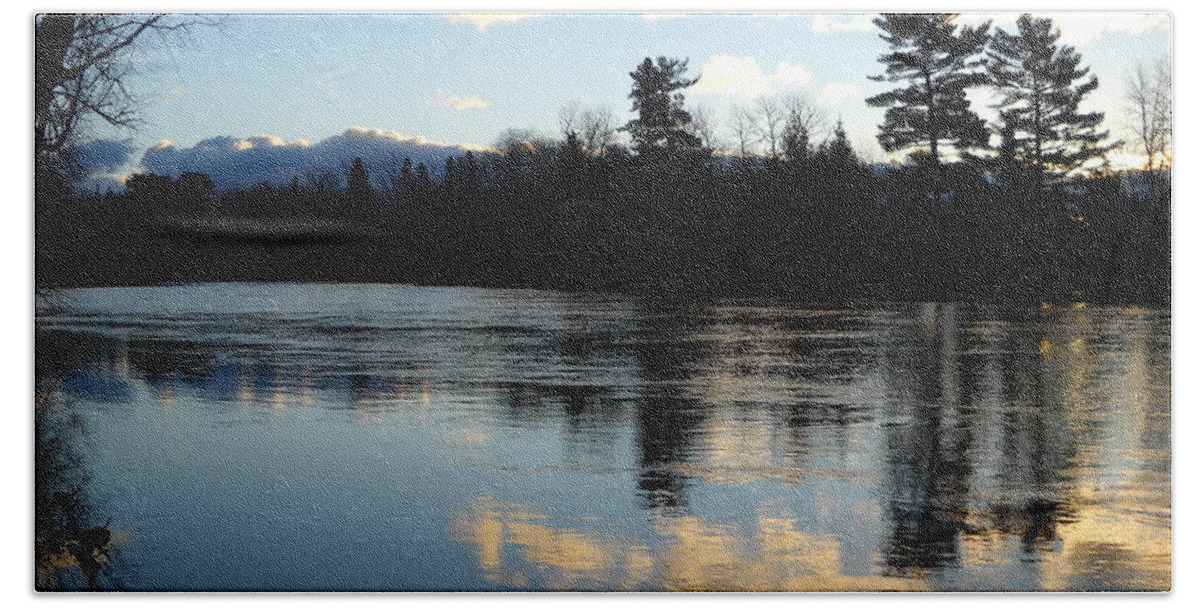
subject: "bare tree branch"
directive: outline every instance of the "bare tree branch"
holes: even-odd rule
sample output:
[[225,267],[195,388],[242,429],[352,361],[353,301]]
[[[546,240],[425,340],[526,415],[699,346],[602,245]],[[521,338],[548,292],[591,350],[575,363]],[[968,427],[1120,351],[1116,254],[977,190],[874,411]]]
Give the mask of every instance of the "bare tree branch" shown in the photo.
[[136,100],[127,85],[129,52],[144,40],[149,32],[167,33],[185,30],[202,22],[193,18],[175,19],[163,14],[129,15],[99,14],[42,14],[35,19],[35,146],[38,158],[60,155],[77,142],[80,128],[90,116],[120,128],[137,125]]
[[1172,77],[1169,63],[1162,61],[1152,66],[1140,62],[1127,78],[1125,96],[1129,111],[1134,117],[1132,128],[1137,137],[1137,142],[1146,158],[1146,169],[1164,168],[1170,164],[1172,141]]

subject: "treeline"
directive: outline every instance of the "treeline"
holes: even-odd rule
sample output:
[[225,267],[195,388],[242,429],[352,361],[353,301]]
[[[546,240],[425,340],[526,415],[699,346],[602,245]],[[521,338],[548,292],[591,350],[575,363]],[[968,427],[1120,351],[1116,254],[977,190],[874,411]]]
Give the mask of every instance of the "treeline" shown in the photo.
[[[509,131],[493,153],[467,153],[433,168],[405,159],[390,167],[369,167],[356,158],[343,177],[328,173],[217,195],[207,175],[133,176],[127,194],[56,204],[65,197],[39,191],[39,233],[70,238],[39,239],[38,284],[234,280],[317,280],[411,282],[638,292],[670,297],[695,295],[782,296],[827,301],[867,299],[1167,302],[1170,294],[1170,180],[1166,171],[1117,174],[1100,167],[1083,178],[1079,169],[1111,148],[1099,113],[1079,113],[1077,104],[1098,85],[1071,47],[1060,47],[1050,20],[1021,16],[1016,34],[954,25],[953,14],[884,15],[875,20],[892,51],[882,56],[886,80],[903,85],[866,101],[888,109],[878,137],[884,149],[908,151],[906,165],[868,165],[855,153],[840,122],[824,141],[816,142],[811,105],[761,102],[761,122],[734,120],[740,150],[720,153],[712,147],[712,124],[686,110],[683,92],[699,79],[687,77],[687,60],[648,57],[631,72],[631,120],[617,130],[602,112],[564,113],[557,142]],[[998,124],[988,125],[970,110],[966,89],[993,85],[1005,95]],[[306,220],[322,230],[271,230],[270,222]],[[751,155],[746,144],[753,133],[767,149]],[[629,145],[614,144],[614,130],[628,134]],[[1051,84],[1030,90],[1024,84],[1039,79]]]
[[[832,139],[797,159],[725,157],[686,153],[658,158],[613,148],[593,152],[568,141],[552,145],[521,142],[500,154],[474,154],[448,159],[436,175],[403,162],[391,189],[373,189],[360,161],[339,184],[267,186],[216,195],[203,177],[132,178],[127,194],[71,201],[75,214],[39,208],[47,222],[74,224],[45,229],[50,235],[98,231],[75,246],[91,251],[94,261],[129,259],[92,279],[117,281],[134,268],[150,282],[189,279],[171,271],[202,266],[201,280],[356,280],[623,291],[664,295],[721,294],[835,299],[1166,301],[1169,296],[1170,183],[1163,173],[1110,174],[1047,187],[1038,180],[1001,179],[964,162],[939,168],[918,165],[882,167],[863,164],[838,129]],[[331,220],[354,227],[362,237],[352,243],[266,243],[188,240],[161,230],[161,220],[196,217]],[[146,270],[175,253],[164,275]],[[107,242],[107,256],[96,256],[99,241]],[[39,279],[55,273],[39,268]],[[77,217],[89,208],[94,218]],[[277,259],[293,260],[280,269]]]

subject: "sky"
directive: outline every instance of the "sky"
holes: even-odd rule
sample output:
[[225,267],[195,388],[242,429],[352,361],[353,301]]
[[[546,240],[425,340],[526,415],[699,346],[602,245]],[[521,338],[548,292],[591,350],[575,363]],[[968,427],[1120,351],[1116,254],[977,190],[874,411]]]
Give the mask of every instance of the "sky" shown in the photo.
[[[717,124],[717,140],[732,149],[731,114],[736,107],[752,108],[759,97],[798,94],[817,106],[829,127],[840,117],[858,154],[871,162],[890,159],[875,141],[884,110],[866,107],[865,98],[895,86],[867,79],[883,71],[877,57],[888,51],[868,13],[686,13],[598,14],[229,14],[180,36],[141,45],[129,84],[141,101],[142,125],[135,132],[97,127],[88,132],[92,138],[121,142],[106,151],[128,150],[127,161],[115,167],[112,157],[97,158],[98,174],[116,176],[146,170],[165,172],[188,170],[183,156],[206,157],[211,162],[191,168],[230,172],[230,188],[252,178],[232,157],[214,162],[217,147],[232,155],[250,148],[279,147],[295,151],[325,143],[324,159],[340,151],[333,145],[345,139],[373,139],[375,144],[400,146],[402,154],[430,143],[430,159],[454,150],[486,148],[507,128],[531,129],[554,137],[562,104],[611,110],[620,125],[630,120],[630,73],[647,55],[687,58],[690,75],[701,79],[685,92],[687,108],[701,108]],[[1167,13],[1047,13],[1062,30],[1061,43],[1075,45],[1101,85],[1085,102],[1085,108],[1106,111],[1106,125],[1116,138],[1128,138],[1129,114],[1123,108],[1124,79],[1136,63],[1171,59],[1172,19]],[[965,13],[959,20],[968,25],[991,19],[1002,29],[1014,32],[1017,13]],[[974,94],[974,108],[986,117],[994,115],[987,92]]]

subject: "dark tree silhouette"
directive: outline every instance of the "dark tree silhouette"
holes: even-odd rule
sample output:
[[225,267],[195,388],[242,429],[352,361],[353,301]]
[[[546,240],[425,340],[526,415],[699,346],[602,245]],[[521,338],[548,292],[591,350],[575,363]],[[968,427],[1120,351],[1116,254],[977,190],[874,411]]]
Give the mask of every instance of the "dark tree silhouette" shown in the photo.
[[821,121],[821,115],[819,111],[807,98],[797,95],[792,95],[785,98],[783,102],[786,114],[783,127],[782,140],[783,152],[788,160],[794,162],[804,162],[808,156],[814,132]]
[[214,186],[210,178],[206,174],[199,172],[184,172],[180,175],[179,182],[179,187],[183,196],[203,201],[210,200],[214,194]]
[[405,157],[401,165],[397,183],[399,195],[403,200],[411,201],[414,194],[414,183],[413,164],[411,158]]
[[1161,61],[1152,66],[1139,62],[1126,81],[1126,99],[1128,111],[1135,116],[1133,128],[1136,134],[1136,142],[1147,157],[1146,169],[1164,168],[1170,165],[1173,115],[1171,65],[1166,61]]
[[701,140],[690,132],[692,117],[684,108],[684,96],[680,91],[696,83],[700,78],[688,79],[683,77],[687,70],[687,61],[659,56],[656,62],[647,57],[631,75],[634,83],[629,97],[633,100],[632,109],[639,116],[620,129],[631,134],[635,151],[640,154],[649,154],[701,149]]
[[361,158],[356,157],[347,175],[348,194],[351,201],[357,204],[366,204],[371,202],[373,196],[369,180],[369,176]]
[[126,182],[126,187],[134,199],[144,202],[153,202],[164,203],[174,198],[175,190],[174,180],[168,176],[153,174],[133,174]]
[[836,124],[833,135],[824,146],[823,155],[829,164],[837,168],[856,167],[859,163],[858,158],[849,142],[841,118]]
[[1114,144],[1102,145],[1109,132],[1098,129],[1105,115],[1101,112],[1079,113],[1079,105],[1083,98],[1098,87],[1098,79],[1085,67],[1080,67],[1081,56],[1073,47],[1057,45],[1060,34],[1050,19],[1035,18],[1024,13],[1017,21],[1018,32],[1013,34],[997,29],[988,52],[988,73],[1002,98],[998,107],[1003,115],[1004,154],[1013,154],[1013,160],[1031,164],[1039,173],[1064,174],[1113,148]]
[[885,74],[869,78],[876,81],[905,82],[906,86],[866,99],[870,106],[888,108],[878,138],[884,149],[890,151],[904,150],[917,146],[927,147],[930,159],[935,165],[941,162],[940,146],[945,142],[961,151],[986,145],[988,133],[984,122],[969,106],[965,90],[988,83],[982,68],[983,60],[981,54],[988,37],[989,21],[974,28],[955,26],[956,14],[936,13],[932,14],[886,14],[873,21],[884,33],[879,36],[891,46],[892,52],[879,58],[886,65]]
[[46,157],[62,153],[77,141],[84,120],[92,116],[112,125],[130,128],[136,124],[136,101],[125,82],[129,69],[129,54],[149,32],[165,32],[183,29],[193,25],[194,21],[180,20],[161,15],[42,14],[35,19],[35,150],[39,164],[45,162]]
[[1136,133],[1137,143],[1147,158],[1146,169],[1163,168],[1170,165],[1173,114],[1171,65],[1164,60],[1152,66],[1142,63],[1138,63],[1126,83],[1126,99],[1128,110],[1135,116],[1133,128]]
[[596,156],[603,156],[611,142],[615,126],[613,112],[607,108],[594,108],[584,111],[580,116],[580,131],[581,143],[587,152]]
[[761,97],[755,101],[755,109],[757,113],[759,136],[766,149],[769,159],[778,160],[783,153],[785,148],[783,140],[787,116],[784,109],[777,99],[773,97]]

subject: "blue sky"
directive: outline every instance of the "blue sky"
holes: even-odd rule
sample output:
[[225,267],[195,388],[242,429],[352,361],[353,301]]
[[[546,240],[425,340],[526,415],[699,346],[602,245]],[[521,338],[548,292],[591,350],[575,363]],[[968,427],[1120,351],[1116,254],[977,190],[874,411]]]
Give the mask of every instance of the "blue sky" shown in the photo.
[[[798,93],[814,103],[831,123],[842,117],[855,148],[869,161],[888,158],[874,141],[883,110],[866,107],[864,99],[891,86],[866,79],[883,71],[877,60],[887,49],[866,13],[831,14],[543,14],[503,16],[448,14],[239,14],[223,16],[216,27],[200,27],[178,40],[146,46],[138,56],[132,88],[142,99],[143,125],[135,132],[93,129],[93,138],[131,139],[132,159],[122,172],[135,171],[143,153],[158,143],[184,149],[215,137],[240,139],[263,134],[280,144],[316,143],[361,126],[396,138],[422,138],[436,142],[488,147],[507,128],[529,128],[554,136],[561,105],[573,101],[585,108],[609,108],[620,125],[629,119],[629,72],[646,56],[664,55],[689,59],[690,74],[702,76],[700,82],[686,92],[688,108],[702,107],[718,126],[717,137],[732,149],[731,112],[736,107],[752,108],[758,97]],[[1126,137],[1127,114],[1122,109],[1123,80],[1136,61],[1171,57],[1171,19],[1163,14],[1119,13],[1050,14],[1063,30],[1063,43],[1074,44],[1102,83],[1088,105],[1107,112],[1107,125],[1116,137]],[[1012,32],[1016,13],[967,14],[961,20],[968,24],[994,17],[996,24]],[[986,94],[976,96],[976,110],[988,116]]]

